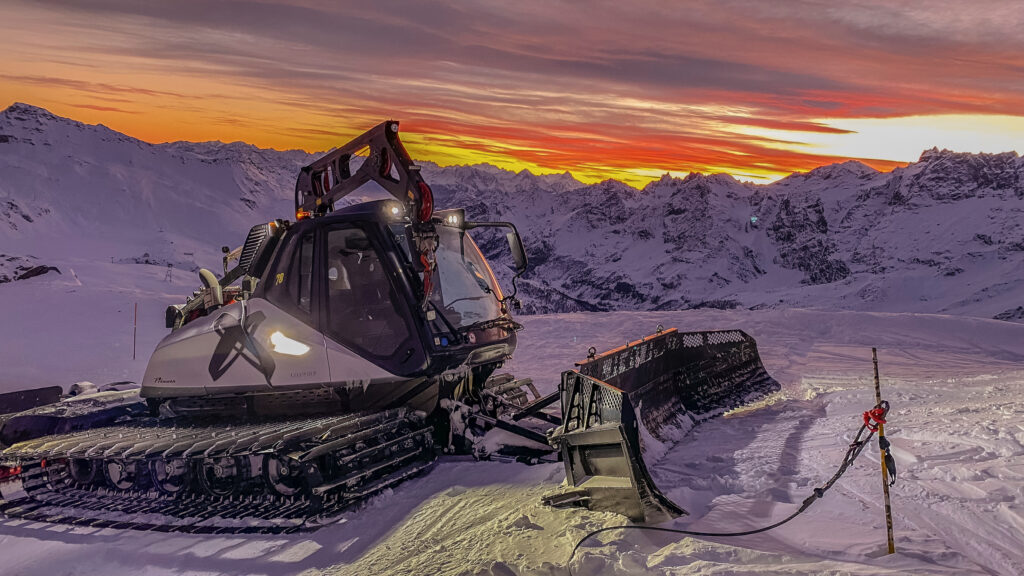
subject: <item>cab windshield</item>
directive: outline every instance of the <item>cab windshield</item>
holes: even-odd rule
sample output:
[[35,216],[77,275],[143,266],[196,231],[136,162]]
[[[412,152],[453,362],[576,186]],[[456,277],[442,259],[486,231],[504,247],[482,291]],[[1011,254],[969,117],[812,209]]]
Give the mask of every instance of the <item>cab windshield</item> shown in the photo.
[[[452,227],[437,226],[439,244],[435,254],[437,265],[434,274],[430,301],[444,317],[449,322],[456,328],[463,328],[479,322],[495,319],[501,316],[500,300],[503,296],[493,273],[477,246],[468,233]],[[409,245],[405,241],[406,228],[392,229],[404,247]]]

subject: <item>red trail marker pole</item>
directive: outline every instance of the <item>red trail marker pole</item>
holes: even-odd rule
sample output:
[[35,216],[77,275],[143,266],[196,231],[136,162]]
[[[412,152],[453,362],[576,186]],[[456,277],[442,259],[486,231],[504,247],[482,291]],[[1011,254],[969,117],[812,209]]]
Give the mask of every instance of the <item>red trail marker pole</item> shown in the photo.
[[136,301],[134,305],[133,324],[133,336],[132,359],[135,360],[136,358],[136,350],[137,328],[137,316],[138,304]]

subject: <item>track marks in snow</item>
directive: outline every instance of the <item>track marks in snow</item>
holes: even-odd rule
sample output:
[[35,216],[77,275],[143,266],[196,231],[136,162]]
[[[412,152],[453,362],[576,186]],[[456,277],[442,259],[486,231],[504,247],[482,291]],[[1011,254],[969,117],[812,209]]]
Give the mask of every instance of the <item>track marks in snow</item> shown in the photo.
[[[578,510],[561,510],[542,506],[541,496],[555,490],[562,477],[560,463],[527,467],[513,464],[453,462],[442,461],[430,474],[434,493],[425,493],[422,486],[400,486],[393,496],[405,499],[419,499],[420,503],[364,554],[353,558],[351,562],[324,570],[324,575],[461,574],[480,576],[561,576],[565,571],[557,564],[584,533],[617,520],[616,515]],[[366,509],[353,522],[365,519],[372,510]]]
[[[1024,403],[1018,401],[1016,391],[1024,381],[1021,373],[1011,373],[1005,377],[966,379],[955,382],[903,383],[882,393],[894,403],[887,428],[900,474],[898,483],[891,490],[898,551],[960,568],[966,572],[989,574],[1024,574],[1024,540],[1020,522],[1024,492],[1024,448],[1020,442],[1018,422],[1024,419]],[[881,527],[878,449],[874,444],[860,458],[869,460],[874,474],[857,474],[841,482],[842,490],[871,508],[873,517]],[[838,396],[831,401],[836,409],[847,402]],[[936,543],[942,543],[944,549],[933,549]]]
[[[715,552],[697,558],[675,543],[648,553],[648,573],[675,573],[675,566],[687,566],[685,573],[826,573],[836,570],[853,574],[885,573],[893,564],[905,566],[893,572],[948,574],[1024,574],[1024,447],[1021,442],[1024,406],[1015,393],[1024,383],[1024,373],[1012,372],[998,377],[949,378],[923,382],[907,378],[883,380],[883,396],[894,404],[888,431],[901,480],[892,490],[898,554],[894,558],[882,555],[885,539],[877,443],[873,442],[836,486],[804,515],[771,533],[739,538],[708,538],[725,546],[733,544],[761,554],[744,557],[741,562],[709,544]],[[692,514],[674,523],[680,528],[706,531],[734,531],[764,526],[787,515],[818,485],[833,474],[860,421],[860,412],[874,404],[871,380],[851,374],[833,375],[805,375],[800,382],[805,400],[792,399],[702,424],[651,469],[659,486]],[[788,393],[798,397],[802,391],[790,387]]]
[[[663,490],[692,513],[672,523],[681,528],[723,531],[759,527],[789,515],[812,489],[834,473],[864,410],[873,405],[870,346],[878,345],[883,392],[893,406],[888,430],[902,477],[892,491],[898,554],[883,556],[885,537],[877,447],[869,447],[840,482],[805,514],[777,530],[749,537],[696,539],[631,531],[606,533],[582,546],[573,567],[578,576],[729,574],[853,575],[896,574],[1020,574],[1024,539],[1024,419],[1019,392],[1024,388],[1024,326],[970,318],[793,310],[755,312],[702,310],[685,312],[574,314],[522,318],[527,327],[509,371],[534,378],[542,391],[556,390],[559,372],[585,356],[587,346],[614,346],[651,332],[657,324],[697,329],[742,328],[756,338],[768,371],[784,385],[776,400],[735,412],[700,426],[652,467]],[[431,574],[485,576],[566,576],[564,562],[577,540],[591,530],[626,523],[622,517],[579,510],[556,510],[540,506],[539,496],[557,489],[563,478],[562,465],[526,466],[446,461],[422,477],[389,490],[313,534],[247,539],[201,558],[187,551],[211,537],[137,533],[77,528],[57,533],[50,525],[0,520],[0,542],[6,574],[69,573],[137,574],[240,573],[331,575]],[[127,367],[83,349],[65,361],[81,375],[84,366],[106,364],[119,371]],[[269,562],[288,549],[303,550],[307,539],[321,548],[295,562]],[[60,374],[46,369],[50,381]],[[17,321],[8,330],[19,333]]]

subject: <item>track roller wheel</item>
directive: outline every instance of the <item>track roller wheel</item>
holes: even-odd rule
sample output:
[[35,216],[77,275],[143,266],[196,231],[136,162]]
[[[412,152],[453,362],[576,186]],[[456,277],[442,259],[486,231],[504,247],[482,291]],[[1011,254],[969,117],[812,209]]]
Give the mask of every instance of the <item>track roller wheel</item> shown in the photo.
[[99,480],[101,467],[97,461],[89,459],[69,459],[66,464],[68,475],[76,484],[87,485],[92,484]]
[[137,488],[143,477],[143,471],[144,467],[140,461],[134,461],[115,459],[102,463],[103,474],[109,485],[119,490],[129,490],[133,488]]
[[262,473],[265,484],[273,491],[282,496],[292,496],[303,490],[304,484],[300,463],[276,454],[268,454],[263,457],[262,468]]
[[191,477],[191,471],[187,461],[181,458],[161,459],[149,460],[150,476],[154,484],[159,491],[167,495],[175,495],[183,491],[189,484]]
[[95,461],[87,459],[77,459],[58,458],[54,459],[43,459],[39,466],[45,470],[47,487],[53,490],[58,490],[75,485],[82,485],[87,486],[93,484],[99,477],[99,469]]
[[204,458],[197,463],[195,471],[197,476],[199,485],[205,493],[211,496],[226,497],[236,494],[247,476],[248,463],[245,458],[227,456],[226,457]]
[[45,472],[46,486],[52,490],[58,490],[71,485],[75,482],[71,477],[68,468],[70,462],[66,459],[43,459],[39,465]]

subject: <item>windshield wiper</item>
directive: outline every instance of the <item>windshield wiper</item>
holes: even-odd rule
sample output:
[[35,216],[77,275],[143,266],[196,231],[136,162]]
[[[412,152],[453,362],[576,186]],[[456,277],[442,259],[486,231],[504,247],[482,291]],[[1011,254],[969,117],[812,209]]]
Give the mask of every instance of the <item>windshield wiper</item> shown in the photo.
[[489,297],[485,295],[483,296],[468,296],[457,299],[452,301],[445,304],[445,308],[451,308],[455,303],[463,301],[471,301],[485,299]]
[[466,270],[470,273],[477,285],[485,294],[489,294],[493,293],[493,289],[488,284],[482,275],[478,271],[475,265],[470,261],[464,261]]
[[[464,340],[464,336],[444,314],[441,310],[433,301],[428,301],[434,310],[436,317],[441,319],[441,320],[454,340]],[[453,342],[454,345],[459,342]]]

